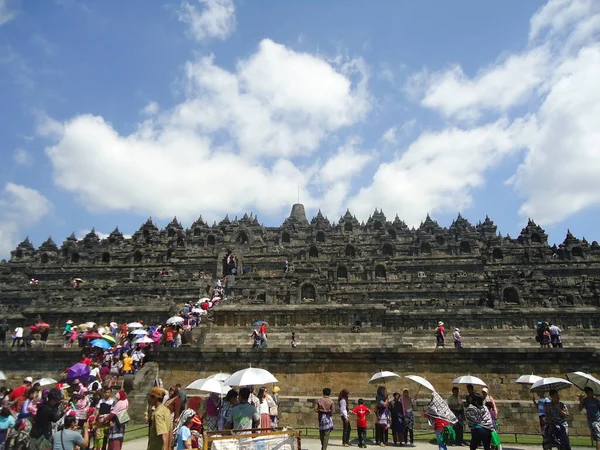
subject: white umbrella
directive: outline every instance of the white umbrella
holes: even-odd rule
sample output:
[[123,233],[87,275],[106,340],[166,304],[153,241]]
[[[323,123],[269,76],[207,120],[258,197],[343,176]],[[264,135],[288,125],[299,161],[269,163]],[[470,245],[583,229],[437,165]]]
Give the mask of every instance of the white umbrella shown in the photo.
[[7,378],[2,370],[1,372],[0,370],[0,381],[4,381],[8,379]]
[[93,328],[96,324],[95,322],[89,321],[91,322],[86,322],[86,324],[89,328]]
[[369,383],[386,383],[386,381],[389,381],[394,378],[400,378],[400,375],[397,374],[393,372],[387,371],[381,371],[374,374],[369,381]]
[[231,374],[225,373],[219,373],[211,375],[206,379],[216,379],[216,380],[224,382],[225,380],[231,376]]
[[205,297],[200,299],[199,299],[198,303],[199,301],[199,303],[207,301],[209,301],[212,299]]
[[263,369],[250,367],[236,372],[225,380],[223,384],[230,386],[242,386],[259,385],[279,382],[269,371]]
[[546,392],[550,390],[557,390],[557,391],[570,388],[572,385],[572,383],[566,380],[559,378],[551,377],[543,378],[535,382],[531,388],[529,392]]
[[40,379],[35,381],[34,384],[38,384],[41,387],[59,383],[57,381],[51,378],[42,378]]
[[197,313],[199,314],[203,312],[204,311],[200,308],[192,308],[191,312],[193,313]]
[[487,384],[479,378],[469,375],[465,376],[460,376],[453,380],[453,384],[469,384],[482,386],[487,387]]
[[132,344],[149,344],[154,343],[154,340],[151,338],[147,336],[144,336],[133,340]]
[[215,393],[221,395],[227,394],[232,387],[225,385],[221,382],[215,379],[200,379],[187,386],[186,390],[187,389],[199,390],[201,391]]
[[136,328],[143,328],[143,325],[141,323],[137,322],[133,322],[128,324],[127,323],[127,328],[135,329]]
[[581,390],[584,390],[587,386],[593,389],[594,393],[600,393],[600,380],[587,373],[578,371],[578,372],[567,373],[566,376],[570,382]]
[[515,383],[525,385],[532,385],[537,381],[541,379],[542,379],[542,377],[535,375],[531,374],[533,375],[523,375],[518,378],[515,382]]
[[136,329],[132,331],[132,334],[139,336],[146,335],[149,333],[146,330],[142,329]]
[[174,316],[170,318],[166,321],[167,326],[168,325],[172,325],[174,324],[183,323],[184,321],[184,319],[182,317],[178,316]]
[[413,381],[426,388],[433,392],[436,392],[436,390],[432,384],[427,380],[424,378],[420,376],[414,375],[408,375],[404,377],[406,378]]

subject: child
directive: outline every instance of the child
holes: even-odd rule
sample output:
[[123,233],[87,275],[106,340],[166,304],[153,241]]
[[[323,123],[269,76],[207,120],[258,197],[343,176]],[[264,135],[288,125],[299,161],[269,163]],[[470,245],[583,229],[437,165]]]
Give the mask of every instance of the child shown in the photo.
[[291,345],[292,348],[296,348],[297,347],[297,343],[295,335],[295,332],[292,332]]
[[350,413],[357,416],[357,427],[359,443],[359,448],[366,448],[366,438],[367,422],[366,418],[371,412],[368,407],[364,406],[364,401],[361,397],[358,401],[358,406],[351,410]]

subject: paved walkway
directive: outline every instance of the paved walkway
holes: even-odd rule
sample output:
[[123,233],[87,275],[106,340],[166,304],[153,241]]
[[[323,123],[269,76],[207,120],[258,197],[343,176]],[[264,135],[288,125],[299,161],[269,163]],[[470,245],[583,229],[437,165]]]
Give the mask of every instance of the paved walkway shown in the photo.
[[[417,441],[413,447],[409,446],[405,447],[406,446],[396,447],[390,444],[389,448],[397,448],[415,450],[436,450],[438,446],[425,441]],[[123,446],[123,450],[146,450],[147,446],[147,438],[142,438],[132,441],[126,442]],[[541,445],[508,444],[502,447],[502,450],[541,450]],[[302,450],[320,450],[320,440],[313,438],[304,438],[302,441]],[[335,449],[340,450],[344,448],[338,441],[336,438],[335,441],[331,440],[327,449]],[[590,450],[592,447],[572,447],[572,450]],[[381,447],[372,444],[367,446],[372,450],[375,450]],[[452,447],[458,449],[468,450],[467,446],[461,447]],[[349,449],[354,450],[358,449],[357,445],[354,445]]]

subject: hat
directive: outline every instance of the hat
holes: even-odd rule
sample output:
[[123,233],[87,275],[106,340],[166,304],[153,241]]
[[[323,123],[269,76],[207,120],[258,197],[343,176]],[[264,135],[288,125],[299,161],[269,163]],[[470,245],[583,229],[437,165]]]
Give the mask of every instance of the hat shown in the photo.
[[24,382],[31,383],[33,382],[33,378],[31,377],[26,377],[24,380]]
[[455,328],[455,331],[460,331],[460,329],[459,328]]
[[489,392],[488,388],[485,388],[485,386],[482,390],[482,392],[486,393],[490,393]]
[[67,324],[71,324],[74,322],[71,320],[69,320],[65,323]]
[[154,387],[151,391],[150,395],[162,401],[165,395],[166,391],[162,388],[158,387]]
[[441,321],[439,321],[438,324],[438,326],[442,326],[445,324]]
[[272,391],[274,393],[278,393],[280,392],[280,388],[277,386],[275,386]]

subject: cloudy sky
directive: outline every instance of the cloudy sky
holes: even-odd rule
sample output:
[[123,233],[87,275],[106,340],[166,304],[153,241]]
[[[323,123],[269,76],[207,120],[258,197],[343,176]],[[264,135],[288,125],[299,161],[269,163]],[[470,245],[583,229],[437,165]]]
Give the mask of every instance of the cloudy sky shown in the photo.
[[311,217],[319,210],[336,222],[347,208],[362,221],[378,207],[392,220],[396,213],[410,225],[418,226],[428,213],[445,227],[460,213],[474,223],[490,215],[503,234],[517,235],[530,216],[547,230],[553,243],[562,241],[568,227],[577,236],[600,240],[597,225],[600,215],[600,0],[417,1],[365,0],[296,1],[204,0],[168,1],[0,0],[0,259],[28,235],[36,247],[51,234],[58,245],[73,231],[79,236],[92,228],[107,234],[118,224],[123,233],[132,233],[150,216],[162,227],[176,215],[187,227],[201,214],[208,222],[253,211],[265,225],[280,225],[299,196]]

